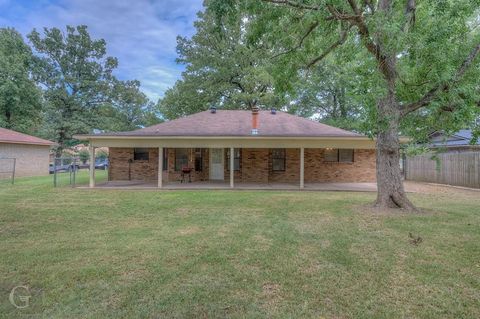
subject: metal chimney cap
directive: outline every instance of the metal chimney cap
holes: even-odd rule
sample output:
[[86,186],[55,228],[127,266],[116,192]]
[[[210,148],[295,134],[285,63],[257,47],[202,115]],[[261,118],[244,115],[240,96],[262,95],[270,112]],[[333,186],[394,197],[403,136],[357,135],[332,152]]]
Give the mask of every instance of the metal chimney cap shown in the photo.
[[271,114],[274,115],[276,114],[276,109],[274,108],[271,109]]
[[210,107],[210,112],[213,114],[215,114],[217,110],[218,109],[214,106]]

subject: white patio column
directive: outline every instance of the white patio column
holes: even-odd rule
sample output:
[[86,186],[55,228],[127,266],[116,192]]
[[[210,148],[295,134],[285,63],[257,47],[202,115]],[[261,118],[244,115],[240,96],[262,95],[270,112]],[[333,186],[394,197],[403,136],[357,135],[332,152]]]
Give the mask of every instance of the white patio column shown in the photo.
[[303,189],[304,187],[304,147],[300,148],[300,188]]
[[234,188],[234,148],[231,147],[230,150],[230,188]]
[[162,188],[163,180],[163,147],[159,147],[158,154],[159,154],[158,161],[158,188]]
[[90,143],[89,149],[90,151],[90,163],[89,176],[89,187],[91,188],[95,187],[95,147]]

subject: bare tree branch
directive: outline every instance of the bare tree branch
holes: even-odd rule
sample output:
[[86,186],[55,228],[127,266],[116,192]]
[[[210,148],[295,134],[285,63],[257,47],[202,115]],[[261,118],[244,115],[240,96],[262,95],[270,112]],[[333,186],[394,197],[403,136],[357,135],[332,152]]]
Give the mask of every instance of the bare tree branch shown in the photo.
[[466,59],[463,62],[451,80],[439,84],[431,89],[421,98],[417,101],[409,104],[402,107],[402,115],[405,115],[426,106],[432,102],[437,97],[439,93],[444,92],[448,92],[455,84],[459,82],[464,75],[471,66],[476,58],[480,53],[480,44],[479,44],[473,48],[473,49]]
[[294,7],[299,9],[312,10],[320,10],[320,7],[301,3],[295,1],[287,0],[262,0],[262,1],[276,4],[289,5],[287,6]]

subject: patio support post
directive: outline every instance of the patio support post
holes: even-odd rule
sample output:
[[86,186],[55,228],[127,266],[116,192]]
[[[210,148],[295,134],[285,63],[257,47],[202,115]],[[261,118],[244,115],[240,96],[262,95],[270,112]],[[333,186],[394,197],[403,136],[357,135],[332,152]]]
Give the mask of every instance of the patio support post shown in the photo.
[[302,146],[300,149],[300,188],[303,189],[304,187],[304,149]]
[[158,154],[158,188],[162,188],[162,184],[164,182],[162,181],[163,177],[163,147],[159,147]]
[[89,145],[90,152],[90,156],[89,179],[89,187],[91,188],[95,187],[95,148],[90,141],[90,147]]
[[234,188],[234,149],[232,146],[230,149],[230,188]]

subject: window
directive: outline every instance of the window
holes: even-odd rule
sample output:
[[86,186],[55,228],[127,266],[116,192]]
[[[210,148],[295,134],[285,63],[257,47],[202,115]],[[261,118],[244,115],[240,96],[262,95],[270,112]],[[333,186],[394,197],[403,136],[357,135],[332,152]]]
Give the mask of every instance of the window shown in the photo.
[[167,171],[168,169],[168,149],[164,148],[163,149],[163,161],[162,165],[163,165],[162,169],[163,171]]
[[326,162],[338,162],[338,149],[336,149],[326,148],[324,154],[324,158]]
[[203,157],[202,150],[201,148],[197,148],[196,150],[195,148],[195,171],[202,171],[203,169]]
[[146,148],[134,148],[134,159],[135,161],[139,161],[143,160],[144,161],[148,161],[149,159],[149,150]]
[[349,163],[353,162],[354,154],[354,150],[352,149],[325,149],[324,157],[326,162],[336,162]]
[[285,161],[286,163],[285,149],[273,149],[272,152],[272,170],[275,171],[285,171]]
[[346,162],[350,163],[353,162],[354,150],[352,149],[339,149],[339,162]]
[[183,167],[188,167],[188,149],[176,149],[175,152],[175,171],[181,171]]
[[[239,149],[234,149],[234,170],[239,172],[240,168],[241,150]],[[227,149],[227,169],[230,169],[230,149]]]

